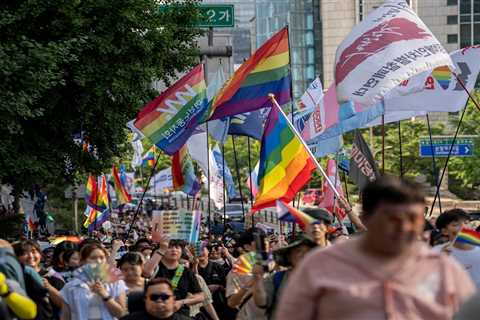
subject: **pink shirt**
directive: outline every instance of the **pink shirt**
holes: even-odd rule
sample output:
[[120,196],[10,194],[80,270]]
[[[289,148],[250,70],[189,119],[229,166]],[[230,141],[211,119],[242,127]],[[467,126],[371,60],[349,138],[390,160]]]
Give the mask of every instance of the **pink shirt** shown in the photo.
[[309,254],[293,273],[282,293],[278,306],[275,319],[280,320],[303,319],[301,320],[328,319],[342,320],[346,319],[365,320],[388,319],[451,319],[459,306],[474,293],[475,288],[467,272],[455,261],[448,256],[435,253],[425,244],[419,243],[411,250],[411,254],[392,259],[381,259],[364,254],[360,247],[360,237],[324,249],[320,248]]

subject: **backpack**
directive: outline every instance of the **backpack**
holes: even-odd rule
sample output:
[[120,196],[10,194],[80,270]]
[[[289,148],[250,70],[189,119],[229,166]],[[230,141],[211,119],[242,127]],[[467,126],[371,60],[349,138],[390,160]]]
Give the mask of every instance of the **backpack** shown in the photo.
[[272,305],[267,308],[266,313],[266,314],[269,320],[273,317],[273,313],[276,306],[278,294],[278,291],[287,272],[286,270],[282,271],[279,271],[273,274],[273,296]]

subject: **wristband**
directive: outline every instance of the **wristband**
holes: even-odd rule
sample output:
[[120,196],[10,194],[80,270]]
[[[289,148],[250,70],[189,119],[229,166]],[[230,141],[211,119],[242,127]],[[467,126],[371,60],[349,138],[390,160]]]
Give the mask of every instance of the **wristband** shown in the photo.
[[112,299],[112,296],[108,295],[107,297],[101,299],[105,302],[107,302]]
[[153,253],[155,253],[161,256],[162,258],[164,255],[164,253],[162,253],[157,250]]

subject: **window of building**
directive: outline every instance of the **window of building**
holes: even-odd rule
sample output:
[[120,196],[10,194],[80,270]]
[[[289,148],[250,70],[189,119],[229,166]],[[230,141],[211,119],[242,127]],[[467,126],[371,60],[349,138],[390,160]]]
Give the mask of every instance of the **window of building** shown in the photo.
[[470,14],[471,12],[471,0],[460,0],[460,14]]
[[448,15],[447,18],[447,24],[450,25],[458,24],[458,15]]
[[472,45],[472,29],[470,24],[461,24],[460,27],[460,48],[462,48],[467,47]]
[[448,34],[447,37],[447,43],[451,44],[458,43],[458,35],[456,34]]
[[473,9],[474,13],[480,13],[480,0],[474,0],[473,7],[474,7]]
[[480,44],[480,24],[474,24],[474,37],[473,42],[474,40],[473,45],[475,45]]
[[447,6],[451,6],[456,5],[458,4],[458,0],[447,0]]

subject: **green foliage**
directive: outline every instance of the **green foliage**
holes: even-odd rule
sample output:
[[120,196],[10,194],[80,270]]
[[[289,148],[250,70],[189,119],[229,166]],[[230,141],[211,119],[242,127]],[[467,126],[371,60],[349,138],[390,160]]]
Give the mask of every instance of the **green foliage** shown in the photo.
[[[189,21],[195,21],[198,14],[196,0],[176,1],[162,1],[162,3],[176,5],[176,10],[160,11],[158,0],[120,0],[116,1],[98,0],[45,1],[39,0],[3,1],[0,5],[0,72],[3,76],[0,89],[0,182],[14,186],[17,194],[36,183],[41,184],[53,183],[63,185],[73,180],[75,173],[98,172],[110,167],[128,148],[125,124],[134,117],[138,109],[158,94],[151,88],[152,79],[168,83],[179,73],[197,63],[195,38],[200,34],[200,30],[189,27]],[[84,132],[94,149],[92,153],[85,153],[72,140],[73,134]],[[70,170],[65,172],[66,159],[69,163]]]
[[[474,140],[475,145],[473,157],[451,157],[449,164],[449,174],[455,181],[456,191],[468,197],[469,193],[471,193],[480,186],[480,150],[478,147],[480,144],[480,129],[479,125],[480,117],[480,112],[470,100],[467,106],[463,120],[460,128],[459,135],[473,135],[477,136]],[[451,121],[452,125],[456,127],[458,123],[461,113]],[[477,91],[475,95],[476,101],[479,101],[480,95]],[[458,187],[463,188],[467,190],[458,190]]]

